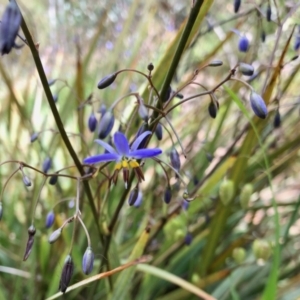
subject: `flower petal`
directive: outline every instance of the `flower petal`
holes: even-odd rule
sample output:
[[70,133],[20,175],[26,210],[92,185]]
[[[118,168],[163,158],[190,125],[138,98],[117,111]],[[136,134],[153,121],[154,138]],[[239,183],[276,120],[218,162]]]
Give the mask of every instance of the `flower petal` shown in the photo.
[[129,155],[129,145],[126,136],[124,134],[120,132],[116,132],[114,135],[114,143],[117,150],[117,151],[120,155],[127,156]]
[[107,143],[101,140],[97,139],[96,138],[95,142],[102,146],[105,149],[110,153],[113,154],[117,154],[116,150],[113,147]]
[[162,150],[158,148],[154,148],[152,149],[141,149],[133,151],[130,153],[130,157],[137,159],[147,158],[156,156],[162,153]]
[[120,157],[119,156],[118,154],[110,153],[104,153],[106,154],[102,154],[88,157],[83,160],[84,163],[87,164],[95,164],[101,162],[118,161]]
[[132,152],[133,151],[137,150],[140,144],[144,139],[147,136],[151,134],[151,131],[145,131],[145,132],[138,136],[134,142],[133,143],[131,147]]

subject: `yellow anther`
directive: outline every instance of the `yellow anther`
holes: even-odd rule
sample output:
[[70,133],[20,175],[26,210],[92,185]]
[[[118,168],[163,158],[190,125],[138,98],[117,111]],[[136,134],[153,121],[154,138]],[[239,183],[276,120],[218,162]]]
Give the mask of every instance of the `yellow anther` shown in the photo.
[[117,162],[115,166],[115,170],[120,170],[122,167],[122,163],[121,162]]
[[128,168],[128,161],[126,160],[122,160],[122,167],[124,168]]
[[139,167],[139,163],[135,160],[130,160],[129,162],[129,166],[132,168],[136,168]]

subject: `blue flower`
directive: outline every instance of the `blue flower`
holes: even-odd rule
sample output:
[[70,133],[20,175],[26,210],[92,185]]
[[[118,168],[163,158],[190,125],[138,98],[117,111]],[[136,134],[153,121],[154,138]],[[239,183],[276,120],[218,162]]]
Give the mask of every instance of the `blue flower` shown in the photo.
[[162,153],[162,150],[158,148],[148,149],[139,149],[140,144],[147,136],[151,134],[151,131],[146,131],[137,137],[130,147],[127,139],[124,134],[120,132],[116,132],[113,137],[114,143],[116,150],[111,146],[107,143],[101,140],[95,140],[96,142],[108,151],[108,153],[101,154],[85,158],[83,161],[86,164],[94,164],[102,162],[109,162],[114,161],[116,162],[115,169],[114,173],[112,177],[113,182],[116,184],[119,171],[123,168],[123,176],[126,188],[127,188],[127,185],[129,177],[129,168],[132,168],[135,172],[140,183],[144,179],[144,175],[137,160],[147,158],[154,157]]

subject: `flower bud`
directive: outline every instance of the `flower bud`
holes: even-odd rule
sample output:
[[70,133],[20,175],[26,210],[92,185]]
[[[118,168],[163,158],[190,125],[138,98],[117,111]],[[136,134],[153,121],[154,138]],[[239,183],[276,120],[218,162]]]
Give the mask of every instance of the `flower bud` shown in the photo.
[[23,178],[23,182],[26,187],[30,187],[32,185],[31,181],[28,176],[24,175]]
[[53,211],[52,211],[48,212],[48,213],[46,217],[45,227],[48,229],[49,228],[54,224],[55,219],[55,215]]
[[149,72],[153,71],[154,67],[155,66],[151,63],[149,63],[147,67],[148,71],[151,71]]
[[1,221],[3,214],[3,209],[2,202],[0,202],[0,221]]
[[44,161],[43,163],[42,170],[44,173],[47,173],[51,167],[52,163],[52,161],[50,157],[47,157]]
[[147,109],[144,104],[143,101],[143,99],[141,98],[140,97],[139,102],[138,106],[139,104],[138,112],[140,117],[146,122],[148,121],[148,113]]
[[212,61],[207,65],[211,67],[215,67],[222,66],[223,65],[223,61],[219,60],[214,60]]
[[157,138],[159,141],[162,140],[163,136],[163,129],[161,123],[158,123],[156,128],[155,130],[155,134]]
[[216,101],[217,102],[211,101],[208,108],[209,114],[212,118],[216,118],[219,106],[219,103]]
[[172,192],[170,187],[169,185],[165,191],[164,196],[164,201],[167,205],[168,204],[171,202],[172,196]]
[[179,155],[176,149],[176,148],[173,147],[170,153],[170,157],[171,165],[177,172],[180,170],[181,164]]
[[235,248],[232,253],[232,256],[234,260],[237,264],[239,264],[243,263],[246,257],[246,252],[244,248],[238,247],[239,248]]
[[295,39],[294,48],[295,51],[298,51],[300,48],[300,35],[299,32]]
[[94,263],[94,254],[91,247],[87,247],[87,248],[84,254],[82,261],[82,267],[84,274],[88,275],[89,274],[92,272]]
[[97,84],[98,89],[103,89],[111,85],[115,80],[117,76],[117,74],[113,73],[115,74],[111,74],[106,76],[102,79],[99,81],[98,86]]
[[183,200],[182,204],[181,205],[182,209],[185,211],[187,211],[189,207],[190,204],[189,201]]
[[248,207],[249,202],[251,197],[253,193],[253,185],[251,184],[246,184],[242,189],[240,196],[240,202],[241,206],[243,209],[247,209]]
[[268,22],[272,21],[271,20],[271,17],[272,13],[270,3],[268,3],[268,5],[266,13],[266,17]]
[[30,142],[32,143],[38,139],[39,133],[33,133],[30,138]]
[[26,247],[25,252],[23,259],[23,261],[26,261],[30,254],[32,250],[32,248],[34,241],[34,236],[36,232],[36,230],[34,226],[32,224],[28,229],[28,238]]
[[15,1],[10,1],[5,10],[3,14],[1,19],[0,32],[0,51],[2,55],[7,54],[11,51],[15,44],[15,40],[17,36],[22,19],[22,17],[18,7]]
[[[149,128],[148,123],[143,123],[140,127],[136,135],[135,140],[143,133],[149,130]],[[149,136],[146,136],[141,142],[136,150],[145,148],[147,140],[148,140]]]
[[97,122],[98,123],[94,113],[91,113],[88,120],[88,126],[90,131],[93,132],[94,132],[97,126]]
[[243,52],[247,52],[249,48],[249,39],[248,41],[247,37],[243,36],[241,36],[239,40],[239,44],[238,45],[239,51]]
[[113,114],[112,111],[108,110],[109,111],[106,111],[102,117],[101,117],[99,125],[98,136],[101,139],[105,139],[110,133],[114,125],[114,123],[115,119]]
[[65,260],[60,280],[59,286],[59,290],[63,293],[66,291],[71,279],[74,269],[74,264],[70,255],[68,255]]
[[49,180],[49,184],[51,185],[55,185],[56,184],[58,180],[58,176],[56,175],[52,175]]
[[51,234],[48,239],[48,242],[51,244],[57,241],[59,237],[60,237],[62,232],[62,228],[58,228],[58,229],[51,233]]
[[185,244],[189,246],[192,242],[193,238],[192,234],[191,233],[187,233],[185,236],[184,240]]
[[225,206],[229,204],[233,198],[234,194],[234,182],[231,180],[223,180],[221,184],[219,190],[219,196],[221,201]]
[[266,105],[264,101],[260,95],[253,91],[252,92],[250,96],[250,101],[251,107],[256,116],[257,116],[260,118],[265,119],[268,113],[268,111]]
[[130,193],[128,200],[128,202],[129,206],[133,206],[138,198],[139,193],[139,189],[137,185]]
[[169,86],[165,97],[166,98],[162,99],[163,104],[164,103],[168,101],[170,99],[172,91],[172,87],[170,86]]
[[257,259],[262,259],[266,261],[271,255],[272,250],[271,249],[270,245],[266,240],[262,239],[257,239],[253,242],[252,249],[253,253]]
[[234,12],[237,13],[238,13],[239,9],[240,9],[241,1],[242,0],[234,0]]
[[273,124],[274,128],[279,128],[281,124],[281,118],[279,110],[277,110],[274,118]]
[[239,69],[242,74],[246,76],[252,76],[254,74],[254,70],[253,66],[249,65],[251,64],[242,63],[243,62],[239,63]]
[[141,191],[139,191],[138,196],[133,206],[137,208],[141,206],[143,198],[143,195]]

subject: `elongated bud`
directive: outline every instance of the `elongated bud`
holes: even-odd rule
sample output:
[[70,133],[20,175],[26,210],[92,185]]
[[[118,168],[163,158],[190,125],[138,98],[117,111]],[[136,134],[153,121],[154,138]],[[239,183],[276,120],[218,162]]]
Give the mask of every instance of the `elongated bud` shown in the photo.
[[140,97],[139,102],[138,106],[139,104],[138,112],[140,117],[146,122],[148,121],[148,113],[147,109],[144,104],[143,101],[143,99],[141,98]]
[[186,245],[188,245],[188,246],[192,243],[193,237],[191,233],[187,233],[185,236],[184,240]]
[[64,294],[67,289],[67,288],[69,285],[74,269],[74,264],[72,259],[70,255],[68,255],[65,260],[61,276],[59,286],[59,290]]
[[117,76],[117,74],[113,73],[115,74],[111,74],[106,76],[102,79],[99,81],[98,86],[97,84],[98,89],[103,89],[111,85],[115,80]]
[[185,211],[187,211],[189,207],[190,203],[189,201],[183,200],[182,204],[181,205],[182,209]]
[[240,202],[241,206],[243,209],[247,209],[249,204],[250,199],[253,193],[253,185],[251,184],[246,184],[242,189],[240,196]]
[[266,13],[266,17],[268,22],[272,21],[271,20],[272,11],[271,8],[270,4],[268,2],[268,5]]
[[88,126],[90,131],[93,132],[94,132],[97,126],[97,122],[98,123],[94,113],[91,113],[88,120]]
[[58,176],[56,175],[52,175],[49,180],[49,184],[51,185],[55,185],[56,184],[58,180]]
[[234,195],[234,182],[231,180],[223,180],[221,184],[219,190],[219,196],[221,201],[225,206],[229,204],[232,200]]
[[169,86],[165,97],[166,98],[162,99],[163,104],[164,103],[168,101],[170,99],[172,91],[172,87],[170,86]]
[[260,118],[265,119],[268,113],[268,111],[265,103],[263,99],[260,95],[253,91],[252,92],[250,96],[250,101],[251,107],[256,116],[257,116]]
[[153,71],[154,67],[155,66],[151,63],[149,63],[147,67],[148,71],[151,71],[149,72]]
[[138,198],[139,193],[139,189],[137,185],[130,193],[128,200],[128,202],[129,206],[133,206]]
[[[149,130],[149,126],[146,122],[142,124],[139,129],[135,137],[135,140],[143,133]],[[141,149],[145,148],[146,144],[147,141],[149,137],[147,135],[141,142],[138,147],[137,149]]]
[[179,154],[176,149],[176,148],[173,147],[170,153],[170,157],[171,165],[177,172],[180,170],[181,164]]
[[279,110],[277,110],[275,115],[273,124],[274,128],[279,128],[281,124],[281,118]]
[[94,263],[94,254],[91,247],[87,247],[87,248],[84,254],[82,261],[82,267],[84,274],[88,275],[89,274],[92,272]]
[[0,222],[2,219],[3,213],[3,209],[2,202],[0,202]]
[[211,101],[208,108],[209,114],[212,118],[216,118],[219,107],[219,105],[218,101]]
[[109,111],[106,111],[104,115],[101,117],[99,125],[98,136],[101,139],[105,139],[110,133],[114,125],[114,123],[115,119],[113,114],[112,111],[108,110]]
[[223,61],[219,60],[214,60],[212,61],[207,65],[211,67],[215,67],[222,66],[223,65]]
[[239,9],[240,9],[241,1],[242,0],[234,0],[234,12],[237,13],[238,13]]
[[243,62],[239,63],[239,69],[242,74],[246,76],[252,76],[254,74],[254,70],[253,66],[249,65],[250,64],[242,63]]
[[246,257],[246,252],[244,248],[238,247],[239,248],[235,248],[232,253],[232,256],[234,260],[237,264],[239,264],[243,263]]
[[48,157],[44,160],[43,164],[42,169],[44,173],[47,173],[51,167],[52,163],[52,161],[50,157]]
[[243,52],[247,52],[249,48],[249,39],[248,41],[247,37],[243,36],[241,36],[239,40],[239,44],[238,45],[239,51]]
[[23,178],[23,182],[26,187],[30,187],[32,185],[31,181],[28,176],[24,175]]
[[294,50],[297,51],[300,49],[300,34],[298,33],[295,39],[294,46]]
[[10,1],[5,10],[3,14],[1,19],[0,32],[0,51],[2,55],[7,54],[11,51],[15,44],[15,40],[17,36],[20,26],[22,18],[18,7],[15,1]]
[[164,196],[164,201],[167,205],[168,204],[171,202],[172,196],[172,192],[170,187],[169,185],[165,191]]
[[261,31],[261,36],[260,34],[262,42],[264,43],[266,39],[266,34],[264,30]]
[[32,224],[28,229],[28,238],[26,247],[25,252],[23,259],[23,261],[26,261],[30,254],[32,250],[32,248],[34,241],[34,236],[36,232],[36,230],[34,226]]
[[48,239],[48,242],[51,244],[58,240],[59,236],[60,237],[62,232],[62,228],[58,228],[58,229],[51,233],[51,234]]
[[159,141],[162,140],[163,136],[163,129],[161,124],[159,123],[158,123],[156,128],[155,130],[155,134],[157,138]]
[[272,251],[270,245],[266,240],[262,239],[257,239],[253,242],[252,249],[253,253],[257,259],[262,259],[266,261],[271,255]]
[[55,219],[55,215],[53,211],[52,211],[48,212],[48,213],[46,217],[45,227],[48,229],[49,228],[54,224]]
[[139,190],[138,196],[133,206],[137,208],[141,206],[143,199],[143,193]]
[[30,138],[30,142],[32,143],[38,139],[39,134],[37,133],[33,133]]

